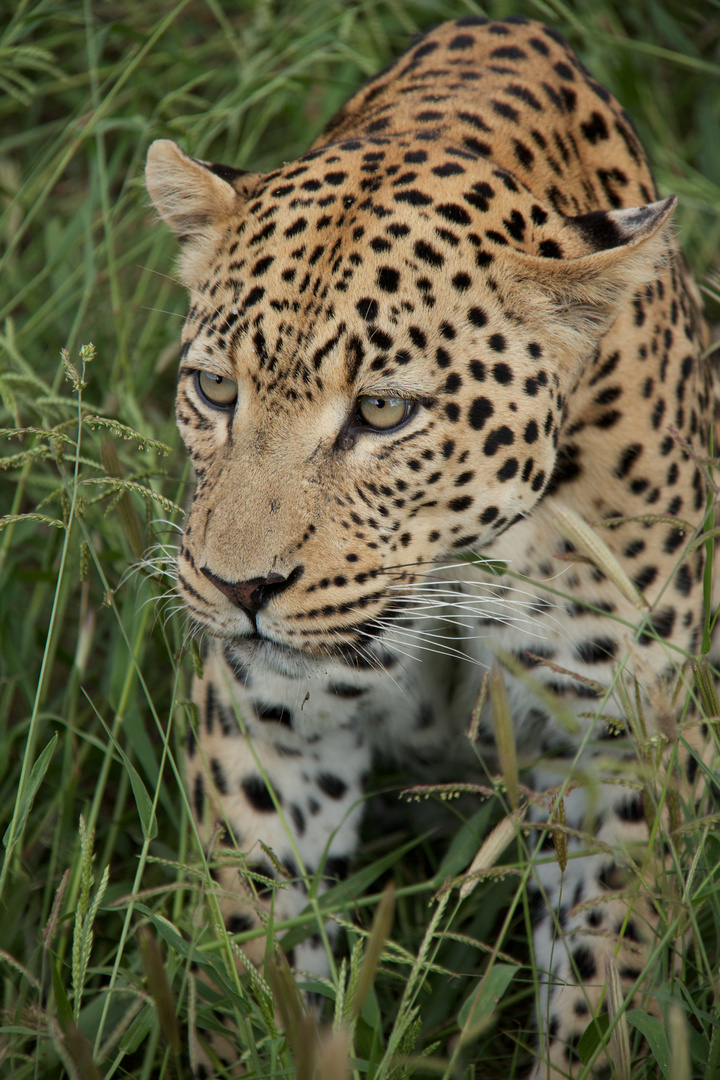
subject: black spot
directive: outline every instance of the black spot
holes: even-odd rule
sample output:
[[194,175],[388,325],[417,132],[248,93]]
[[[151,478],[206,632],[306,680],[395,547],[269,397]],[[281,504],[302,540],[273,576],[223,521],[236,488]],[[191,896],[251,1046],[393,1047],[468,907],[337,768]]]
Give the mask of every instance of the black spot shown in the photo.
[[[267,813],[275,811],[275,805],[269,790],[265,782],[259,774],[250,774],[243,779],[240,786],[252,807],[258,812]],[[282,802],[280,792],[275,791],[278,803]]]
[[[530,169],[534,161],[534,155],[530,148],[519,140],[515,138],[514,143],[514,149],[515,155],[519,163],[526,169]],[[514,237],[520,239],[523,237]]]
[[503,352],[506,348],[506,339],[501,333],[494,333],[488,339],[488,345],[490,349],[496,352]]
[[345,880],[349,874],[350,861],[348,857],[344,856],[330,856],[325,860],[324,873],[324,877],[334,880],[341,881]]
[[658,572],[656,568],[651,566],[648,566],[643,568],[633,580],[638,589],[641,591],[648,587],[655,581]]
[[193,789],[193,803],[195,811],[195,816],[198,821],[202,821],[204,816],[204,788],[203,779],[200,773],[196,774]]
[[502,46],[491,51],[490,56],[495,59],[519,60],[527,58],[527,54],[520,48],[516,46]]
[[621,417],[621,413],[616,410],[609,410],[601,415],[595,422],[595,426],[603,430],[609,429],[610,427],[614,426]]
[[506,482],[506,481],[514,478],[517,473],[519,466],[517,459],[513,457],[508,459],[498,471],[496,475],[501,482]]
[[[470,136],[465,136],[462,141],[464,146],[469,150],[481,157],[488,157],[492,152],[492,147],[487,143]],[[487,210],[487,203],[479,196],[472,192],[462,194],[464,199],[477,208],[483,211]]]
[[563,252],[561,247],[555,240],[547,239],[540,242],[538,249],[540,255],[549,258],[561,259],[563,256]]
[[306,218],[300,217],[290,226],[284,231],[284,235],[290,238],[296,236],[307,228],[308,223]]
[[606,387],[597,394],[595,398],[595,403],[602,406],[610,404],[616,400],[622,393],[622,389],[618,386],[614,386],[612,387]]
[[398,271],[389,267],[381,267],[378,272],[377,277],[377,284],[379,288],[388,293],[394,293],[397,291],[400,275]]
[[448,503],[448,508],[455,512],[459,512],[468,509],[474,501],[472,497],[465,495],[466,496],[459,497],[452,500]]
[[353,699],[363,694],[365,691],[362,687],[341,683],[330,683],[328,686],[328,692],[345,699]]
[[[650,615],[649,624],[660,638],[666,638],[671,635],[674,625],[676,617],[676,611],[672,608],[668,607]],[[646,628],[641,634],[639,640],[641,644],[649,644],[655,639]]]
[[513,381],[512,369],[505,363],[498,363],[493,366],[493,377],[498,383],[506,385]]
[[554,64],[554,69],[560,78],[570,81],[574,81],[574,74],[571,67],[567,64],[561,61]]
[[472,219],[469,214],[460,205],[452,203],[453,204],[439,204],[435,209],[437,214],[454,224],[459,225],[469,225]]
[[575,645],[575,652],[582,661],[588,664],[603,663],[614,657],[617,649],[617,643],[611,639],[607,638],[596,639],[579,642]]
[[484,327],[487,323],[487,316],[481,308],[477,307],[469,308],[467,315],[469,322],[474,326],[478,328]]
[[688,596],[692,587],[692,576],[687,565],[682,565],[675,575],[674,584],[675,589],[683,596]]
[[416,241],[414,248],[416,256],[422,261],[435,268],[441,268],[444,264],[444,256],[430,245],[424,241]]
[[506,119],[516,123],[519,121],[519,114],[517,110],[506,102],[500,101],[495,99],[491,99],[490,104],[493,111],[498,115]]
[[295,826],[298,836],[302,837],[306,831],[305,817],[302,811],[298,805],[293,803],[289,807],[289,811]]
[[[490,133],[493,129],[477,114],[462,111],[457,113],[458,118],[481,132]],[[478,191],[478,185],[473,185],[473,190]],[[490,193],[492,194],[492,188]]]
[[477,381],[484,381],[486,377],[486,369],[484,364],[479,360],[472,360],[469,365],[471,373]]
[[538,436],[538,427],[535,420],[530,420],[526,426],[524,433],[524,439],[526,443],[531,444],[537,440]]
[[437,42],[430,40],[417,48],[412,55],[414,60],[420,59],[436,51],[439,46]]
[[361,317],[368,322],[374,321],[377,317],[379,308],[377,302],[371,298],[363,298],[356,303],[356,308]]
[[585,982],[593,978],[596,974],[596,966],[594,958],[590,949],[587,945],[581,945],[572,951],[572,958],[577,971],[578,976],[581,982]]
[[[514,434],[511,428],[506,425],[503,425],[490,432],[485,441],[483,449],[484,454],[488,456],[492,456],[499,450],[501,446],[508,446],[513,444],[514,440]],[[487,401],[487,399],[475,399],[482,401]],[[472,422],[471,418],[472,427],[476,427]]]
[[292,711],[282,705],[271,704],[258,701],[253,701],[253,707],[259,719],[265,721],[275,721],[288,727],[292,727],[293,717]]
[[672,530],[666,539],[663,546],[664,551],[669,554],[673,554],[684,542],[684,534],[682,530]]
[[628,795],[625,801],[615,807],[616,816],[623,821],[632,822],[637,822],[643,820],[645,816],[643,800],[640,794]]
[[604,119],[599,112],[593,111],[588,121],[582,122],[580,126],[584,136],[590,143],[594,145],[600,140],[607,140],[610,136]]
[[[443,165],[437,166],[432,169],[433,174],[443,177],[462,174],[466,171],[462,166],[455,162],[445,162]],[[443,119],[443,114],[441,113],[432,114],[432,119]]]
[[484,426],[488,418],[494,414],[494,407],[491,401],[485,397],[479,397],[474,400],[469,409],[468,414],[468,420],[471,427],[475,430],[481,430]]
[[491,240],[495,243],[499,245],[507,246],[508,242],[504,235],[500,233],[495,230],[486,230],[486,234],[487,238]]
[[274,256],[266,256],[258,261],[253,267],[250,273],[252,277],[262,276],[274,261]]
[[620,354],[617,350],[609,356],[594,375],[590,381],[589,385],[594,386],[613,372],[617,366],[620,359]]
[[316,781],[320,790],[331,798],[336,800],[342,798],[347,789],[347,785],[342,779],[335,775],[327,772],[322,772],[316,775]]
[[228,793],[227,782],[222,768],[219,762],[215,757],[210,758],[210,768],[213,781],[218,792],[224,795]]
[[659,428],[666,408],[666,402],[661,398],[659,398],[656,403],[651,416],[652,427],[656,430]]
[[229,916],[225,921],[226,928],[230,934],[239,934],[251,930],[255,925],[253,920],[249,915],[237,913]]
[[414,206],[426,206],[432,204],[432,198],[415,189],[408,190],[399,192],[394,195],[394,201],[399,202],[405,202]]

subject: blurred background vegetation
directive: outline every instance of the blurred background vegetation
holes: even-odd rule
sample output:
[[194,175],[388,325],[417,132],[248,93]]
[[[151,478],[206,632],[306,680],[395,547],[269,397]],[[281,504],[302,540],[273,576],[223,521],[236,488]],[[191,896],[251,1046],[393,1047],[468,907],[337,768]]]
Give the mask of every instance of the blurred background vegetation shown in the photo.
[[[0,758],[0,829],[3,833],[0,936],[3,1012],[0,1018],[0,1075],[13,1077],[188,1076],[186,1051],[176,1054],[149,971],[163,965],[183,1027],[196,1010],[188,978],[189,943],[198,937],[197,898],[210,879],[195,846],[181,780],[190,665],[163,566],[191,479],[173,425],[174,372],[185,294],[173,278],[174,241],[149,210],[141,176],[147,145],[155,138],[173,138],[193,155],[261,171],[297,156],[351,93],[428,26],[470,12],[538,17],[562,30],[594,76],[611,89],[635,119],[662,194],[679,193],[678,231],[698,278],[717,267],[720,227],[720,3],[649,0],[492,0],[197,0],[0,0],[0,390],[2,430],[31,429],[0,440]],[[439,961],[454,977],[426,971],[423,1011],[392,1040],[404,967],[389,968],[362,1014],[355,1047],[359,1071],[374,1076],[396,1075],[383,1056],[389,1044],[446,1056],[458,1029],[457,1015],[513,890],[503,882],[478,888],[464,909],[463,934],[481,946],[447,940]],[[368,839],[360,862],[366,876],[350,880],[344,902],[368,894],[351,916],[369,925],[375,886],[393,863],[399,898],[394,936],[411,957],[417,954],[430,914],[427,903],[445,870],[431,847],[398,863],[401,834]],[[532,995],[522,990],[509,994],[506,1024],[518,1038],[487,1040],[456,1062],[464,1077],[523,1075],[532,1034]],[[243,988],[252,1076],[294,1075],[293,1056],[258,1004],[263,994]],[[468,864],[485,821],[457,833],[454,869]],[[163,957],[141,948],[141,923],[163,941]],[[157,562],[127,577],[147,547]],[[522,917],[501,948],[523,934]],[[211,942],[205,955],[222,967]]]

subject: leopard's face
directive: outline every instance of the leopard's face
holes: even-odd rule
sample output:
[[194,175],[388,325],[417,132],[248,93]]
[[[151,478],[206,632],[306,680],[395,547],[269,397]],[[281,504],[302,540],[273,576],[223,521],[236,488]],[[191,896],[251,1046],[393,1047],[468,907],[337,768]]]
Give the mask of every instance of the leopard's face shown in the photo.
[[383,151],[358,140],[312,154],[268,177],[230,182],[172,148],[176,167],[201,171],[213,197],[227,200],[221,219],[192,244],[184,267],[193,297],[183,337],[176,416],[199,480],[180,553],[177,584],[193,617],[213,634],[243,642],[251,655],[325,658],[362,645],[402,615],[413,585],[430,565],[469,549],[480,550],[533,508],[551,479],[568,391],[640,261],[649,268],[658,250],[645,251],[667,206],[652,219],[624,211],[604,215],[614,246],[603,251],[585,225],[564,219],[490,163],[474,162],[471,184],[463,167],[436,147],[419,150],[401,142]]

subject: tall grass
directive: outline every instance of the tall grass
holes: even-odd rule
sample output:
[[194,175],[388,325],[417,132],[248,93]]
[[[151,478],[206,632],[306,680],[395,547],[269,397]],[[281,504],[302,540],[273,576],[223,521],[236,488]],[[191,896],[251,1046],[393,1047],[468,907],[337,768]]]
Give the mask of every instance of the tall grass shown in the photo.
[[[393,795],[371,814],[356,873],[319,902],[344,928],[335,980],[319,987],[336,1030],[316,1041],[281,967],[269,978],[234,975],[231,941],[208,923],[204,897],[213,884],[196,837],[182,782],[182,738],[193,716],[188,696],[192,662],[163,562],[176,537],[190,478],[173,423],[174,369],[185,297],[173,277],[174,243],[149,212],[140,176],[147,146],[154,137],[173,137],[193,154],[261,171],[296,156],[354,89],[404,47],[410,34],[470,10],[500,16],[516,11],[549,21],[567,35],[589,68],[629,108],[654,165],[661,192],[681,195],[678,229],[698,276],[709,269],[720,245],[720,4],[605,0],[596,3],[406,0],[147,0],[21,1],[0,6],[0,387],[2,436],[0,530],[0,814],[2,818],[0,1075],[20,1079],[189,1076],[188,1029],[214,1027],[229,1015],[252,1076],[341,1077],[348,1055],[356,1078],[525,1076],[533,1034],[534,976],[527,949],[526,842],[518,823],[516,843],[467,896],[445,884],[466,870],[491,826],[505,814],[502,792],[481,804],[448,802],[448,840],[439,845],[396,816],[398,777],[377,777]],[[685,983],[663,983],[670,1045],[651,1029],[648,1075],[694,1075],[709,1080],[720,1073],[717,988],[720,838],[712,817],[687,826],[683,904],[668,905],[667,944],[689,927],[693,946]],[[287,945],[317,927],[312,914],[288,927]],[[395,884],[394,921],[387,898],[372,923],[387,878]],[[395,831],[371,829],[375,812],[398,821]],[[215,980],[215,991],[192,975],[192,957]],[[595,1051],[599,1030],[587,1036],[588,1061]]]

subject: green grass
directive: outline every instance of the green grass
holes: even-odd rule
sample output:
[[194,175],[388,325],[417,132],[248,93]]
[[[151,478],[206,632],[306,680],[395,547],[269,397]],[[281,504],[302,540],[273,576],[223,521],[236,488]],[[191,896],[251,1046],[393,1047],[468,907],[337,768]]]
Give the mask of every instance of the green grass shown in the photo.
[[[35,429],[2,442],[0,561],[0,816],[4,841],[0,888],[0,1075],[24,1080],[63,1077],[188,1077],[187,1023],[216,1024],[205,997],[235,1016],[252,1077],[309,1077],[307,1021],[292,1017],[292,996],[278,973],[271,988],[233,976],[228,939],[208,928],[203,894],[212,890],[182,786],[182,736],[189,721],[190,656],[164,580],[126,572],[148,545],[173,542],[173,528],[188,493],[189,475],[173,423],[174,368],[185,295],[173,278],[174,242],[149,211],[140,176],[151,139],[168,136],[199,156],[261,171],[298,155],[342,102],[423,27],[475,9],[498,16],[517,11],[549,21],[567,35],[591,71],[617,95],[636,121],[663,193],[680,194],[679,232],[698,277],[707,272],[720,245],[720,5],[716,3],[524,0],[477,5],[459,0],[319,0],[30,2],[0,7],[0,390],[3,428]],[[528,1074],[534,993],[527,941],[525,838],[507,850],[497,873],[464,899],[442,884],[466,869],[488,830],[505,812],[502,792],[489,801],[448,802],[448,845],[416,838],[400,820],[394,833],[368,830],[353,878],[321,901],[347,928],[325,1017],[355,1025],[352,1044],[325,1039],[318,1075],[334,1080],[348,1051],[357,1077],[518,1077]],[[688,927],[692,946],[683,983],[668,977],[660,989],[675,1065],[687,1051],[690,1077],[720,1076],[717,988],[720,836],[711,817],[688,824],[677,860],[688,891],[680,904],[667,903],[666,945]],[[390,929],[387,908],[367,940],[384,882],[395,882],[396,911]],[[189,963],[192,951],[220,986],[220,997],[193,985]],[[647,1075],[658,1075],[664,1047],[653,1042]],[[271,994],[287,1015],[284,1035],[275,1030]],[[376,783],[395,792],[402,781],[384,774]],[[313,913],[290,934],[313,932]],[[96,414],[118,423],[92,425]]]

